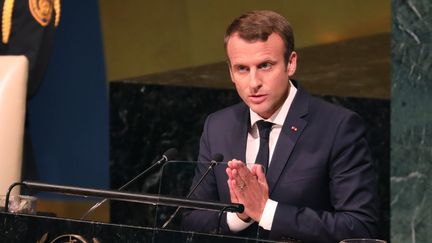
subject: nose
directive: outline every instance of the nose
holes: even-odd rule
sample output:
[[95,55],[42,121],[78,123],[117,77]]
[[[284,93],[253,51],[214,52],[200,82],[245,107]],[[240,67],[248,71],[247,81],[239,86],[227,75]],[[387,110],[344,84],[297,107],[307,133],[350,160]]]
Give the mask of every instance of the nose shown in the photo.
[[250,73],[249,81],[249,85],[250,89],[254,91],[255,93],[262,85],[262,81],[258,74],[256,70],[251,70]]

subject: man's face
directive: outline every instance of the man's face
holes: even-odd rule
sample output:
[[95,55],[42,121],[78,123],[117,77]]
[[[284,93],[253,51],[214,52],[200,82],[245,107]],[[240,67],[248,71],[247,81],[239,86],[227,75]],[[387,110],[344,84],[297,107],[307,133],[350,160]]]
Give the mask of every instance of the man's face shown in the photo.
[[227,53],[230,63],[230,70],[231,78],[236,87],[238,94],[242,99],[251,109],[262,117],[267,119],[281,107],[288,95],[289,91],[289,77],[294,74],[296,67],[296,53],[292,52],[287,66],[284,60],[284,53],[285,49],[283,41],[278,34],[272,33],[265,42],[261,41],[249,42],[242,39],[236,34],[230,37],[227,44]]

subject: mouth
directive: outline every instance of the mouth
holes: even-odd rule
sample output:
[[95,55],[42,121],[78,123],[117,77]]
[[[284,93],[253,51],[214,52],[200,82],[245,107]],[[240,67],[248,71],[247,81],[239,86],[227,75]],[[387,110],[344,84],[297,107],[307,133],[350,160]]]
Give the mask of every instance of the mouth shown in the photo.
[[250,102],[255,104],[259,104],[265,101],[267,97],[267,95],[263,94],[257,94],[253,95],[250,95],[249,98]]

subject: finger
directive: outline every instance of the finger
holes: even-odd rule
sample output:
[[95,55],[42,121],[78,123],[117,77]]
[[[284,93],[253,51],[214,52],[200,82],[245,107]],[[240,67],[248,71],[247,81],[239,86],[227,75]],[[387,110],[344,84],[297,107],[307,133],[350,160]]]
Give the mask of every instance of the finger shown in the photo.
[[236,181],[237,183],[237,185],[246,185],[248,182],[245,177],[240,174],[241,169],[233,169],[232,172],[232,179]]
[[232,183],[232,187],[237,199],[240,201],[242,197],[243,191],[244,190],[246,189],[246,185],[242,182],[240,182],[236,180],[232,180],[231,183]]
[[257,166],[257,168],[255,170],[258,182],[262,187],[264,189],[264,193],[267,194],[268,192],[268,184],[266,179],[266,175],[265,174],[262,166]]
[[266,176],[263,170],[263,167],[260,165],[256,165],[255,167],[254,165],[254,171],[256,176],[257,176],[259,184],[260,183],[266,183]]
[[262,165],[260,164],[253,164],[251,171],[254,175],[258,175],[257,174],[260,169],[263,173],[265,173]]
[[228,168],[226,168],[226,172],[228,176],[229,179],[233,179],[233,176],[232,169]]
[[243,162],[242,165],[237,168],[237,172],[240,177],[246,183],[250,183],[254,178],[251,172]]
[[228,167],[232,169],[236,169],[237,168],[243,164],[245,164],[239,160],[235,159],[232,160],[228,162]]
[[236,184],[239,185],[244,185],[245,183],[241,177],[240,176],[237,169],[232,169],[231,172],[232,177],[230,178],[234,181],[236,181]]
[[[238,184],[234,181],[236,180],[229,180],[228,182],[230,186],[230,195],[232,203],[240,203],[240,199],[238,197],[236,193],[239,193]],[[237,213],[237,216],[244,221],[246,221],[251,218],[244,212],[242,213]]]
[[236,195],[234,191],[234,187],[232,181],[234,180],[229,180],[227,181],[229,188],[229,192],[231,200],[231,202],[236,203],[238,203],[238,200]]

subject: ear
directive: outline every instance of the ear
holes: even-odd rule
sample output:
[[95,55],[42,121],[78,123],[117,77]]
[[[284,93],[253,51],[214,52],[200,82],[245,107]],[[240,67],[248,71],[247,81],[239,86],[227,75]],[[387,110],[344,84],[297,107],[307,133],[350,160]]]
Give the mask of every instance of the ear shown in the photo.
[[289,63],[288,61],[287,68],[288,76],[293,76],[296,70],[297,64],[297,53],[294,51],[293,51],[290,56]]

